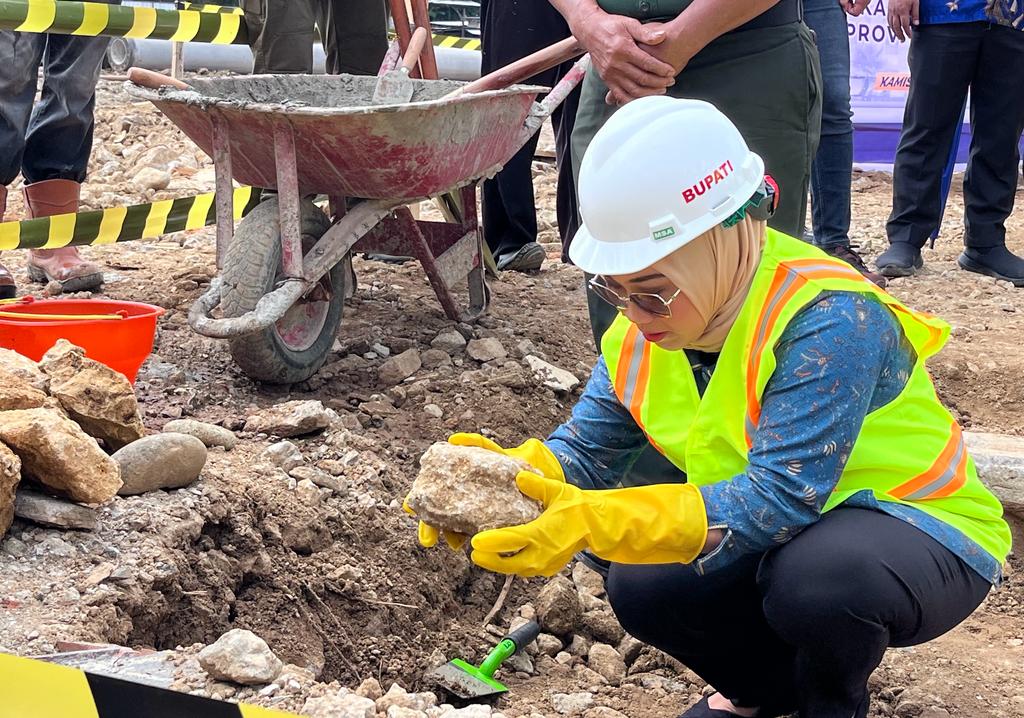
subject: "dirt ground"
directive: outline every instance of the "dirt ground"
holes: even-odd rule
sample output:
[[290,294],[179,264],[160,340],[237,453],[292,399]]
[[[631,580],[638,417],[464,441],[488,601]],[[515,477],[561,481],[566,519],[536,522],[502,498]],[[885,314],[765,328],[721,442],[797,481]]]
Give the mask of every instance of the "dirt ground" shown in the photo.
[[[505,445],[548,432],[566,417],[577,394],[560,395],[542,386],[522,365],[523,355],[534,353],[585,380],[594,357],[580,272],[557,262],[553,165],[535,166],[540,223],[550,259],[538,275],[505,275],[493,283],[490,315],[460,330],[471,336],[498,338],[510,356],[482,365],[459,352],[393,388],[378,381],[382,344],[393,354],[415,347],[425,352],[436,334],[450,328],[420,268],[356,260],[359,288],[347,305],[340,335],[325,368],[305,384],[285,388],[256,385],[235,368],[225,343],[196,335],[187,326],[185,313],[215,274],[212,229],[86,251],[109,269],[104,294],[166,307],[153,353],[136,384],[146,426],[154,432],[172,418],[191,417],[237,430],[241,443],[232,451],[213,450],[201,481],[186,489],[114,500],[99,509],[101,528],[91,533],[50,530],[17,521],[0,546],[0,649],[27,656],[49,653],[59,641],[92,641],[163,650],[211,642],[232,626],[253,629],[285,660],[310,670],[301,679],[270,695],[181,673],[176,688],[297,711],[306,696],[373,677],[417,690],[422,672],[442,655],[479,659],[496,638],[480,624],[501,590],[502,578],[474,568],[463,553],[418,548],[413,523],[398,506],[415,475],[417,458],[429,444],[457,430],[483,431]],[[893,282],[891,292],[916,307],[941,315],[955,326],[951,342],[931,364],[941,396],[970,429],[1024,435],[1023,353],[1024,293],[956,268],[962,211],[958,177],[936,249],[925,251],[925,270],[917,277]],[[1001,588],[964,625],[928,645],[889,652],[871,681],[875,700],[871,716],[999,718],[1024,714],[1024,585],[1018,560]],[[211,162],[151,106],[131,102],[116,84],[101,83],[93,169],[84,204],[100,208],[212,190]],[[705,689],[696,678],[654,655],[635,662],[622,686],[605,685],[577,659],[566,666],[548,659],[507,679],[513,691],[498,704],[504,715],[557,715],[553,694],[589,691],[595,702],[634,718],[676,715]],[[309,464],[338,476],[344,490],[300,496],[292,479],[261,457],[272,438],[239,430],[252,411],[291,399],[318,399],[341,415],[345,427],[294,440]],[[855,174],[852,236],[871,257],[881,251],[892,180],[881,172]],[[517,581],[494,625],[504,628],[544,583]],[[138,168],[169,166],[172,181],[164,191],[147,190],[133,180]],[[1011,247],[1024,252],[1024,214],[1018,212],[1008,222]],[[7,252],[3,257],[29,292],[22,253]],[[13,192],[7,218],[21,217],[19,194]]]

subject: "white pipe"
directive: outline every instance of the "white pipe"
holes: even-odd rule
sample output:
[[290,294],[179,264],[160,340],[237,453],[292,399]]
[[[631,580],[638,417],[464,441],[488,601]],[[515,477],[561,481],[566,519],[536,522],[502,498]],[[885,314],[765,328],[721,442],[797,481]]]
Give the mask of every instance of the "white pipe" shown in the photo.
[[[171,42],[166,40],[113,38],[107,52],[108,63],[114,72],[123,72],[133,66],[154,70],[166,70],[171,64]],[[186,43],[183,49],[183,65],[185,70],[205,69],[215,71],[229,70],[241,74],[251,73],[253,59],[250,48],[245,45],[222,45],[203,43]],[[444,79],[469,81],[480,77],[480,52],[474,50],[434,47],[439,74]],[[321,44],[314,44],[314,73],[323,74],[325,65],[325,54]]]

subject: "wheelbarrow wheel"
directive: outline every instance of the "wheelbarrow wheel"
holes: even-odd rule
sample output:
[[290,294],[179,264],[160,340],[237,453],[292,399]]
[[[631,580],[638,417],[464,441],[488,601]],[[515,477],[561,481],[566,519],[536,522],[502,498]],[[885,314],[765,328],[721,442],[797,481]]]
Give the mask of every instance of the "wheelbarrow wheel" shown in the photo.
[[[233,359],[248,377],[268,383],[291,384],[307,380],[323,365],[333,345],[342,316],[346,278],[345,261],[334,266],[314,289],[298,302],[274,325],[262,331],[230,339],[229,344]],[[260,299],[274,289],[282,278],[280,230],[277,199],[269,199],[262,202],[241,220],[224,259],[221,304],[224,317],[237,317],[253,310]],[[303,199],[300,207],[303,251],[308,251],[332,224],[327,216],[310,201]]]

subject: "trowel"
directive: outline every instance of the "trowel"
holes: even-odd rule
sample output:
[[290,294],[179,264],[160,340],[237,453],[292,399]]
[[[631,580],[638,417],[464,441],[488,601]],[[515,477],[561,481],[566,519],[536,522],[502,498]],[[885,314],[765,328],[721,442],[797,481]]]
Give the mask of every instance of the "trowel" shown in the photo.
[[530,621],[510,633],[492,649],[479,667],[457,658],[426,673],[424,679],[437,685],[458,698],[465,699],[476,699],[489,697],[507,692],[508,688],[492,677],[502,663],[538,637],[541,628],[536,621]]
[[388,71],[379,77],[377,82],[372,100],[373,104],[400,104],[409,102],[416,86],[410,78],[410,72],[416,67],[421,53],[428,39],[427,28],[419,27],[413,33],[406,51],[400,64],[394,69]]

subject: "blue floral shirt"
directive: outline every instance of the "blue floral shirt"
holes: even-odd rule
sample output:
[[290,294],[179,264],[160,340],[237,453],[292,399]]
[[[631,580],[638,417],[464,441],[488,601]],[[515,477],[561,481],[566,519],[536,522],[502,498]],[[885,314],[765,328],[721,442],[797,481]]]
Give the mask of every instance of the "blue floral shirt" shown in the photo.
[[[750,450],[747,470],[733,479],[701,487],[710,525],[726,530],[720,546],[696,562],[697,572],[706,573],[731,562],[741,555],[764,552],[783,543],[820,518],[822,508],[838,482],[866,415],[894,400],[907,383],[916,355],[891,312],[880,301],[855,293],[825,293],[798,313],[785,330],[776,349],[777,366],[764,391],[759,424]],[[600,358],[569,420],[555,430],[545,443],[559,459],[569,481],[587,490],[618,487],[649,442],[615,395],[605,362]],[[851,496],[843,505],[881,511],[914,525],[947,547],[987,580],[998,585],[1002,568],[995,558],[957,529],[913,507],[891,502],[878,502],[869,490]],[[696,369],[699,388],[704,389],[700,369]]]
[[919,7],[920,23],[925,24],[980,22],[991,22],[1024,30],[1024,3],[1019,0],[921,0]]

